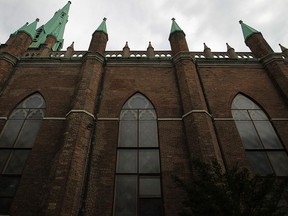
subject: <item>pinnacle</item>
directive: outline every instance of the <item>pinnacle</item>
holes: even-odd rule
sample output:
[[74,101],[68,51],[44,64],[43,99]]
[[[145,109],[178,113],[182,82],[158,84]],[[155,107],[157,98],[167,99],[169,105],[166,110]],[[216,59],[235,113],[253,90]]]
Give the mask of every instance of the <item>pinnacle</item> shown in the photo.
[[241,20],[239,22],[241,26],[243,34],[245,40],[250,36],[253,34],[257,33],[261,33],[260,32],[251,27],[246,24]]

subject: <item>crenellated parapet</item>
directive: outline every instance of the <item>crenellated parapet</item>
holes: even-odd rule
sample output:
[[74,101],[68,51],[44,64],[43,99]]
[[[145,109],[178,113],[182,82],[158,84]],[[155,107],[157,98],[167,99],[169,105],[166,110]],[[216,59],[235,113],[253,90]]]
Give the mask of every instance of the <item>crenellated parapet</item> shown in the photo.
[[[116,51],[110,50],[112,51],[105,51],[105,58],[125,58],[130,59],[149,58],[168,59],[173,57],[172,52],[168,50],[154,50],[153,55],[147,51],[141,50],[130,50],[128,55],[122,50],[114,50]],[[43,56],[39,50],[27,50],[21,58],[25,59],[30,58],[30,59],[35,58],[68,58],[72,59],[77,58],[82,58],[88,51],[77,51],[75,50],[71,51],[67,49],[66,51],[50,51],[47,56]],[[228,52],[212,52],[212,57],[206,57],[205,52],[201,51],[193,51],[188,54],[194,59],[229,59],[242,60],[244,59],[249,60],[256,59],[252,52],[235,52],[235,57],[231,57]],[[287,58],[281,53],[275,53],[279,56],[283,58]]]

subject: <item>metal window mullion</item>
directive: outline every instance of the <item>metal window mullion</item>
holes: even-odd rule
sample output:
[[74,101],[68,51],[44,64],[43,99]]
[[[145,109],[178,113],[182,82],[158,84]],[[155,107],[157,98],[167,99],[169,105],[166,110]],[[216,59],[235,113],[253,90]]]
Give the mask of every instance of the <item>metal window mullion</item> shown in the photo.
[[[263,149],[265,149],[264,145],[260,136],[257,129],[256,124],[255,126],[254,121],[251,116],[249,110],[250,110],[252,109],[247,109],[247,112],[251,122],[252,122],[252,124],[255,130],[259,140],[260,140],[261,146],[262,144]],[[255,121],[257,121],[256,119]]]
[[[275,173],[275,171],[273,166],[271,162],[269,157],[268,156],[267,151],[268,151],[265,147],[259,134],[256,126],[254,123],[254,121],[251,116],[249,112],[249,110],[247,110],[249,116],[254,127],[258,137],[263,148],[261,151],[262,152],[264,152],[266,157],[267,157],[269,164],[273,172],[274,175]],[[262,121],[266,121],[268,120],[264,120]],[[265,116],[266,116],[266,115],[264,112]],[[255,121],[257,121],[256,119]]]
[[[3,173],[6,169],[9,163],[7,162],[9,162],[11,158],[13,153],[18,150],[30,150],[31,152],[32,148],[11,148],[11,151],[2,170],[2,174],[2,175],[6,175],[7,174],[3,174]],[[21,173],[21,174],[14,174],[19,176],[21,177],[22,173],[24,169],[24,167]],[[28,160],[29,155],[27,158]]]
[[136,214],[139,215],[140,215],[140,195],[139,178],[140,175],[138,174],[140,173],[139,166],[139,159],[140,161],[139,154],[139,150],[140,136],[140,132],[139,128],[140,122],[140,113],[138,108],[137,110],[137,120],[136,118],[137,124],[137,174],[136,172],[137,178],[137,189],[136,200],[137,198],[136,203]]
[[[15,147],[15,146],[19,138],[19,134],[20,135],[24,125],[30,112],[30,109],[28,108],[22,108],[20,109],[24,110],[22,109],[27,110],[27,114],[23,120],[23,122],[20,128],[20,130],[19,130],[14,143],[14,144],[12,145],[14,149]],[[18,119],[21,120],[23,119]],[[16,120],[18,120],[17,118]]]

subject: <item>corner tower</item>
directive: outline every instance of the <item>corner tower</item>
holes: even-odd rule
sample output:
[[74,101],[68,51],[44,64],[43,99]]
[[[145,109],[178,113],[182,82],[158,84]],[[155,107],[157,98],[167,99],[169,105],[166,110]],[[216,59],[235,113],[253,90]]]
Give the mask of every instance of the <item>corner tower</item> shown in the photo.
[[93,52],[97,52],[103,55],[105,51],[108,39],[107,29],[106,24],[106,20],[108,20],[104,17],[102,22],[100,25],[93,34],[92,37],[88,51]]
[[174,17],[173,19],[172,17],[172,22],[169,39],[170,42],[173,55],[177,54],[179,52],[189,52],[189,50],[185,36],[186,36],[184,32],[179,26],[176,22]]
[[246,24],[241,20],[239,22],[241,26],[244,38],[246,44],[257,58],[258,58],[268,74],[274,82],[273,82],[277,89],[279,89],[281,94],[283,95],[286,102],[288,105],[288,72],[287,68],[281,57],[276,55],[263,36],[260,32],[251,27]]
[[9,39],[8,39],[6,43],[0,46],[0,93],[1,95],[7,85],[13,73],[14,68],[16,65],[21,56],[26,52],[29,46],[32,42],[34,37],[35,37],[35,31],[37,23],[40,19],[36,19],[35,21],[30,24],[27,23],[18,30],[13,34],[11,34]]

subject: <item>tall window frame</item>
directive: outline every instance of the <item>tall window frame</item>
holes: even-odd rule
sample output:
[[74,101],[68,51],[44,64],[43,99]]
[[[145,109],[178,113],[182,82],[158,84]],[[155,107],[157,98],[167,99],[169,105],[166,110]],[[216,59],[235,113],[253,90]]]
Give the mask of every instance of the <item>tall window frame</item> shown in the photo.
[[120,116],[117,155],[117,159],[115,181],[114,210],[114,216],[159,216],[163,215],[163,206],[161,180],[160,158],[158,136],[157,116],[154,108],[151,102],[143,95],[139,93],[136,93],[123,105]]
[[255,174],[258,174],[262,176],[270,175],[270,174],[278,176],[288,176],[288,159],[287,152],[282,143],[271,122],[271,121],[262,108],[253,101],[244,95],[240,93],[235,96],[235,97],[232,103],[231,108],[232,115],[242,141],[242,143],[245,149],[246,156]]
[[0,134],[0,214],[9,214],[9,210],[12,202],[15,195],[27,160],[32,149],[42,122],[45,112],[46,105],[43,97],[39,93],[35,93],[25,99],[13,110],[5,124],[3,129]]

